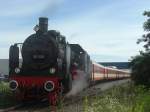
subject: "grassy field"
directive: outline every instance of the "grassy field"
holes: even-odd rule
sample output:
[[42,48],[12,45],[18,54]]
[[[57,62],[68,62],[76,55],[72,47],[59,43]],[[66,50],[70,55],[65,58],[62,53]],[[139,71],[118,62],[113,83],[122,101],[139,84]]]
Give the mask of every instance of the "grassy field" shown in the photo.
[[[77,103],[66,106],[63,105],[63,101],[61,104],[59,108],[58,106],[58,112],[96,112],[150,112],[150,90],[147,89],[143,86],[135,86],[131,83],[127,83],[119,86],[116,86],[106,91],[100,93],[95,96],[85,96],[82,101],[81,101]],[[42,112],[49,112],[50,109],[42,109],[44,110],[39,110]]]
[[[85,96],[82,101],[80,106],[82,107],[82,112],[150,112],[150,90],[145,89],[144,86],[135,86],[131,83],[129,83],[124,85],[113,87],[113,88],[99,94],[95,96],[89,97]],[[4,82],[0,83],[0,109],[4,108],[9,107],[16,104],[15,100],[13,97],[13,95],[8,86],[8,83]],[[63,108],[65,107],[61,106],[59,108],[60,112],[66,112]],[[48,107],[47,109],[44,110],[44,112],[49,111]],[[76,107],[72,106],[74,107],[70,109],[76,108]],[[62,104],[60,105],[63,105],[63,101]],[[71,111],[74,112],[76,111]]]
[[106,91],[100,95],[99,95],[92,97],[85,97],[83,103],[83,108],[84,112],[150,112],[150,90],[145,89],[143,86],[139,86],[137,87],[130,83],[131,84],[125,84],[127,85],[115,87],[111,89]]
[[11,91],[10,90],[7,82],[0,82],[0,109],[6,108],[16,104],[15,100]]

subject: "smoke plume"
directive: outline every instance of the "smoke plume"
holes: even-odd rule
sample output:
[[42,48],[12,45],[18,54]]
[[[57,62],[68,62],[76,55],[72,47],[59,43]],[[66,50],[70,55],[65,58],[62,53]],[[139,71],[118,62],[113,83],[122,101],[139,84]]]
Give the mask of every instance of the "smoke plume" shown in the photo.
[[79,70],[77,70],[77,77],[74,81],[73,79],[72,87],[71,91],[68,93],[67,93],[66,97],[74,96],[75,95],[81,91],[85,88],[86,88],[88,84],[86,79],[86,75],[83,71]]

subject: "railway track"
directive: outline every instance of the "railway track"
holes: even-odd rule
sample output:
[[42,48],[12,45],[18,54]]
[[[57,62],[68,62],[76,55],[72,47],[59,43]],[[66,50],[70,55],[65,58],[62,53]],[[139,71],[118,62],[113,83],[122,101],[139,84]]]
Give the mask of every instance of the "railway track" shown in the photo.
[[[96,96],[101,93],[101,92],[106,90],[114,86],[116,86],[130,81],[130,79],[123,79],[125,80],[120,80],[108,82],[103,82],[103,83],[101,82],[93,84],[93,86],[89,86],[91,87],[85,89],[79,93],[77,95],[68,97],[64,96],[62,99],[63,105],[65,107],[76,104],[79,102],[82,102],[86,95],[88,97]],[[31,111],[41,112],[41,108],[42,110],[46,108],[52,109],[51,110],[51,112],[55,111],[57,107],[53,106],[54,107],[49,108],[48,101],[47,102],[46,100],[42,102],[36,101],[31,102],[17,105],[13,107],[8,108],[4,110],[0,110],[0,112],[10,112],[8,111],[15,112],[17,111],[22,112],[20,111],[33,112]]]
[[97,83],[90,87],[82,91],[77,95],[75,96],[70,97],[72,98],[66,98],[64,101],[64,105],[66,105],[66,106],[80,101],[81,99],[82,101],[85,96],[90,97],[96,96],[101,93],[103,92],[101,91],[104,91],[108,89],[113,87],[114,86],[120,85],[121,84],[126,83],[130,81],[130,79],[126,79],[124,80],[120,80],[108,82],[102,82],[104,83],[101,82]]
[[43,108],[48,106],[48,101],[46,100],[42,101],[34,101],[26,102],[10,107],[5,109],[1,109],[0,112],[11,112],[9,111],[13,112],[17,112],[15,111],[21,112],[19,111],[24,111],[28,112],[27,109],[29,109],[31,111],[37,109]]
[[0,112],[9,112],[21,107],[22,105],[23,104],[19,104],[5,109],[0,109]]

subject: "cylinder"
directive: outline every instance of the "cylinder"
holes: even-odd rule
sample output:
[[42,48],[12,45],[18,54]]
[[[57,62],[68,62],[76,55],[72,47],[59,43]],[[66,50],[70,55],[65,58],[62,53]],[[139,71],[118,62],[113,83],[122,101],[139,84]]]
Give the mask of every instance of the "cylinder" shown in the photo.
[[39,30],[44,33],[45,32],[49,31],[48,30],[48,18],[44,17],[40,17],[39,20]]

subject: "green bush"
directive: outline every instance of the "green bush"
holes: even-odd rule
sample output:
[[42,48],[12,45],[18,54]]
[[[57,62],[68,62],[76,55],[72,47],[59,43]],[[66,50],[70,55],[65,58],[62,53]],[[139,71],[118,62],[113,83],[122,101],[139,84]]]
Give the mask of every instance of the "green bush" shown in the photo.
[[10,90],[7,82],[1,82],[0,85],[0,109],[6,108],[16,104],[18,102],[16,102],[14,97],[13,96],[12,91]]
[[150,54],[149,52],[147,53],[141,53],[141,55],[135,56],[132,60],[130,64],[131,68],[131,76],[132,80],[136,83],[134,84],[140,85],[144,85],[148,87],[150,87]]
[[147,20],[144,22],[143,27],[145,32],[142,37],[143,38],[138,39],[137,43],[139,44],[139,43],[143,42],[144,44],[143,46],[145,50],[140,52],[140,55],[135,56],[132,60],[130,66],[131,64],[132,75],[133,76],[131,76],[135,83],[135,84],[139,84],[137,85],[141,84],[144,85],[148,87],[150,87],[150,11],[144,11],[143,15],[147,17]]

